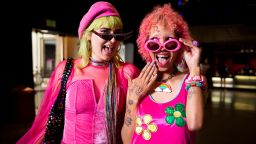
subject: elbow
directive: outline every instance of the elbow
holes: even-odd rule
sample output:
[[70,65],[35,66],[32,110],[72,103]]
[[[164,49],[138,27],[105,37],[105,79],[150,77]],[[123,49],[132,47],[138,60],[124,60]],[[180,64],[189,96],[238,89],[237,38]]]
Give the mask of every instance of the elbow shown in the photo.
[[188,125],[189,132],[190,131],[192,132],[200,130],[202,128],[203,124],[202,122],[193,122],[189,124]]
[[123,127],[121,131],[121,137],[123,144],[130,144],[131,142],[131,140],[130,140],[128,135],[127,134],[126,129],[125,131]]
[[197,117],[193,117],[189,119],[186,120],[188,120],[187,123],[187,125],[190,132],[191,130],[191,132],[200,130],[203,126],[203,117],[201,116],[195,116]]
[[125,144],[125,140],[126,141],[124,134],[125,136],[124,128],[122,128],[121,131],[121,138],[123,143]]

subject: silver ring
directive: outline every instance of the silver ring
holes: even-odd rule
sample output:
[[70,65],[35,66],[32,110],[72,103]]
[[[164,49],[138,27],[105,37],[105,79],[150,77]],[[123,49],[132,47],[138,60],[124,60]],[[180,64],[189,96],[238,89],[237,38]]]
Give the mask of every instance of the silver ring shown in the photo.
[[194,41],[193,39],[192,44],[197,47],[199,46],[199,42],[195,40]]

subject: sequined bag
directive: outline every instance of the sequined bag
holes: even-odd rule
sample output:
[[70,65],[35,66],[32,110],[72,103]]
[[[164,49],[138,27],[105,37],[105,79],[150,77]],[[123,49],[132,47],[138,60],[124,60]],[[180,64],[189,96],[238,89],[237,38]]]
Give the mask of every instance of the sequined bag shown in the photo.
[[65,108],[66,90],[66,84],[69,76],[71,72],[72,66],[73,68],[72,60],[73,60],[72,58],[68,58],[67,61],[62,77],[61,83],[61,87],[57,98],[55,102],[50,111],[50,113],[48,117],[45,135],[43,141],[44,144],[60,144],[62,139],[64,126],[64,116]]

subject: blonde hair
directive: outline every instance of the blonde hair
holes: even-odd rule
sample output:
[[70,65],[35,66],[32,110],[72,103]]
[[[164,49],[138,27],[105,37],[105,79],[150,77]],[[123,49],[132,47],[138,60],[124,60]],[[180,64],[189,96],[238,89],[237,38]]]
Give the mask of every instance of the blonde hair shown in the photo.
[[[102,17],[94,20],[89,26],[87,29],[85,29],[80,40],[80,46],[78,52],[78,57],[81,57],[82,59],[81,63],[78,66],[79,69],[81,69],[85,67],[89,64],[91,55],[92,54],[91,41],[88,39],[91,34],[91,31],[94,29],[98,29],[102,27],[109,28],[123,29],[123,24],[120,17],[116,16],[105,16],[107,17]],[[120,62],[123,61],[117,51],[116,55],[114,56],[112,60],[115,66],[118,67],[120,66]]]

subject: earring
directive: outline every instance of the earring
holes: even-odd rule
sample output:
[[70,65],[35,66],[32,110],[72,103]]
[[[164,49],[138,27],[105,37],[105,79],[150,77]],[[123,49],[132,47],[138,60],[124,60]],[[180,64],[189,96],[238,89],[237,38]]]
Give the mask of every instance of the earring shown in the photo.
[[181,72],[185,72],[187,68],[186,63],[184,58],[183,56],[178,64],[177,62],[177,70]]

